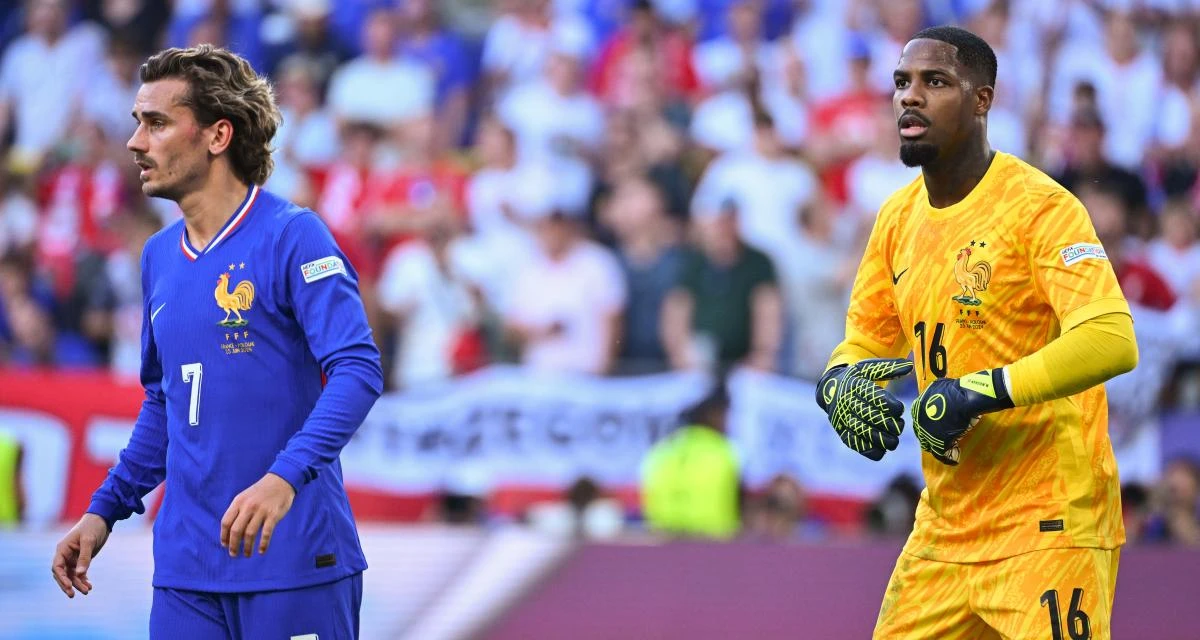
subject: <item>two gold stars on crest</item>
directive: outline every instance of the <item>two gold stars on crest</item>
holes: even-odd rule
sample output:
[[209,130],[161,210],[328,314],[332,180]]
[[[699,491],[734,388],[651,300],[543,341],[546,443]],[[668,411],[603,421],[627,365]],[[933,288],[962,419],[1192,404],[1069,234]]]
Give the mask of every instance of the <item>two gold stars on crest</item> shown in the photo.
[[232,263],[228,265],[228,269],[231,273],[235,270],[235,266],[241,269],[245,269],[246,263],[242,262],[236,265]]

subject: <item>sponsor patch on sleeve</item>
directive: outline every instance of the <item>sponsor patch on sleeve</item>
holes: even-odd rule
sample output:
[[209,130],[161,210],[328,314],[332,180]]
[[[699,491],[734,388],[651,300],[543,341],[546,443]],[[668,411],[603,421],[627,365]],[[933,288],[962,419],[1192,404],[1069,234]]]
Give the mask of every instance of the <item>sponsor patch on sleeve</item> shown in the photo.
[[311,283],[324,278],[337,274],[346,274],[344,264],[342,260],[335,256],[332,256],[306,263],[301,266],[301,270],[305,283]]
[[1069,266],[1081,261],[1089,259],[1107,260],[1107,255],[1102,245],[1089,243],[1076,243],[1061,250],[1060,254],[1065,265]]

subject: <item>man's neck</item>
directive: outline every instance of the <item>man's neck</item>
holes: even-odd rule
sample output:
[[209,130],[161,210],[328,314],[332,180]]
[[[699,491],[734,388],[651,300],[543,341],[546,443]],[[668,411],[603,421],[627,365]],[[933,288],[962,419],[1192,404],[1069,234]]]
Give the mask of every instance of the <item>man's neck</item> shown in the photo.
[[188,240],[195,249],[203,250],[235,212],[246,196],[249,186],[238,179],[231,173],[220,171],[213,171],[204,185],[180,199],[178,203],[183,213]]
[[924,166],[922,170],[930,205],[936,208],[944,208],[960,202],[975,188],[985,175],[994,157],[994,153],[985,138],[981,139],[968,145],[964,152],[936,163]]

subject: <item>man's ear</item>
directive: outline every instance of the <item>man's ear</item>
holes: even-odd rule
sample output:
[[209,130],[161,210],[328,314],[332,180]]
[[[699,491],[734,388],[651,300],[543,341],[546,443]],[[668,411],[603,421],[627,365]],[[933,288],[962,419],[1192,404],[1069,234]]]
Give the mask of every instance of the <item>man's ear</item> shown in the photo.
[[987,85],[983,85],[975,89],[976,104],[975,113],[978,116],[986,115],[990,110],[994,96],[994,90],[992,86]]
[[234,132],[232,124],[228,119],[221,119],[209,126],[210,137],[208,148],[209,153],[213,155],[218,155],[227,149],[231,143]]

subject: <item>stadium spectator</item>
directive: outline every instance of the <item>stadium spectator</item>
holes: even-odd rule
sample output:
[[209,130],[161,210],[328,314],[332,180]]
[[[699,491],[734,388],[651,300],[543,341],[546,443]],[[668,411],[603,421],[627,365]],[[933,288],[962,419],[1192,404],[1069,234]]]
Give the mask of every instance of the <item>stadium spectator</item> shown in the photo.
[[771,479],[763,493],[747,497],[744,534],[755,539],[779,542],[785,542],[817,533],[816,529],[808,521],[806,492],[797,480],[790,475],[780,474]]
[[264,46],[261,37],[261,27],[263,20],[263,10],[258,2],[238,2],[234,0],[185,0],[173,3],[171,18],[167,26],[166,45],[178,47],[189,46],[205,43],[226,47],[244,57],[259,71],[265,68]]
[[11,331],[12,341],[9,347],[8,364],[18,367],[51,367],[63,369],[82,368],[93,368],[101,364],[102,360],[90,343],[77,333],[58,330],[55,326],[51,310],[28,296],[5,300],[6,323]]
[[508,308],[515,275],[526,259],[537,250],[535,239],[518,209],[522,182],[530,174],[538,175],[538,165],[519,166],[516,161],[515,141],[512,132],[497,119],[488,117],[480,125],[473,152],[478,168],[467,180],[465,185],[464,204],[466,212],[466,224],[471,232],[460,240],[464,268],[470,279],[480,287],[487,306],[492,310]]
[[719,383],[705,398],[683,416],[681,427],[658,443],[647,453],[641,468],[642,509],[649,529],[661,534],[674,537],[728,539],[734,537],[740,529],[740,513],[741,491],[737,458],[732,445],[725,437],[726,422],[730,401],[725,385]]
[[1145,538],[1153,513],[1150,493],[1145,486],[1137,482],[1123,482],[1121,492],[1122,517],[1128,544],[1137,544],[1146,542]]
[[436,78],[425,63],[395,55],[397,35],[395,17],[391,9],[379,8],[370,13],[362,29],[362,55],[340,66],[331,77],[327,99],[334,116],[341,122],[352,120],[367,122],[390,132],[414,118],[430,114],[433,108],[436,91]]
[[865,516],[867,530],[874,535],[892,538],[906,538],[912,531],[915,520],[915,514],[922,487],[908,475],[901,475],[891,482],[867,510]]
[[582,210],[566,204],[551,182],[557,175],[525,180],[522,188],[528,191],[517,208],[532,223],[540,250],[517,271],[512,297],[504,314],[507,335],[520,349],[522,364],[540,371],[604,374],[613,370],[627,294],[619,264],[609,250],[584,237],[580,220]]
[[588,88],[606,105],[623,106],[642,98],[641,87],[633,83],[621,81],[627,74],[625,67],[632,64],[640,64],[650,67],[649,71],[660,83],[655,87],[670,100],[690,100],[700,87],[692,63],[692,45],[684,35],[671,28],[660,18],[650,0],[634,0],[627,23],[604,43],[592,69]]
[[696,105],[688,125],[688,133],[704,163],[717,154],[742,151],[752,147],[754,139],[754,123],[757,99],[760,92],[759,75],[755,72],[737,75],[720,90],[709,95]]
[[920,173],[919,169],[905,166],[899,159],[899,140],[896,134],[897,126],[896,117],[890,104],[880,102],[877,107],[871,144],[865,153],[850,162],[846,169],[845,180],[847,198],[845,212],[859,220],[873,220],[882,205],[890,195],[916,178]]
[[29,195],[27,185],[29,181],[26,177],[9,170],[7,166],[0,165],[0,257],[13,250],[34,250],[33,244],[36,238],[37,210],[35,202]]
[[438,127],[436,141],[437,149],[443,150],[459,146],[464,140],[469,110],[470,86],[474,78],[474,68],[469,60],[465,45],[457,35],[443,26],[435,0],[405,0],[399,8],[400,36],[397,46],[397,53],[410,59],[422,61],[435,75],[434,102]]
[[1114,164],[1134,171],[1152,146],[1176,147],[1185,141],[1190,127],[1190,115],[1186,97],[1177,89],[1165,83],[1160,63],[1153,54],[1140,44],[1135,24],[1128,13],[1113,9],[1105,14],[1105,39],[1103,47],[1079,41],[1065,45],[1057,58],[1051,82],[1050,106],[1052,119],[1061,122],[1070,118],[1069,95],[1078,82],[1086,81],[1096,88],[1097,100],[1104,122],[1121,124],[1106,133],[1104,153]]
[[400,127],[396,148],[400,153],[390,174],[380,205],[367,212],[363,229],[370,244],[380,247],[383,252],[412,239],[435,221],[448,221],[461,228],[464,222],[464,193],[467,176],[466,166],[438,145],[437,121],[431,113],[410,119]]
[[[1129,218],[1128,201],[1120,183],[1115,181],[1089,181],[1078,185],[1077,196],[1088,211],[1099,240],[1105,248],[1108,259],[1112,264],[1123,292],[1130,303],[1148,309],[1162,312],[1170,310],[1175,304],[1178,295],[1159,271],[1145,261],[1137,252],[1137,243],[1129,238]],[[1145,367],[1147,362],[1143,356],[1140,366]]]
[[662,338],[672,367],[678,369],[725,369],[741,363],[767,372],[775,369],[782,337],[783,312],[775,268],[767,255],[743,243],[737,233],[739,212],[736,202],[729,201],[720,207],[700,209],[692,212],[700,247],[686,252],[678,281],[667,296],[662,315]]
[[1078,196],[1080,189],[1086,184],[1099,184],[1112,185],[1120,193],[1124,206],[1131,216],[1132,229],[1144,229],[1148,226],[1147,205],[1147,187],[1140,176],[1110,161],[1105,152],[1106,125],[1098,110],[1084,107],[1078,110],[1071,117],[1063,160],[1064,164],[1053,173],[1054,179]]
[[0,529],[11,529],[22,522],[26,499],[22,479],[24,451],[20,440],[8,433],[0,432]]
[[[109,34],[109,40],[120,40],[132,50],[138,52],[138,57],[161,46],[164,29],[170,17],[171,7],[169,3],[147,0],[88,0],[80,3],[84,19],[99,25]],[[127,111],[128,104],[121,112]]]
[[[847,199],[845,173],[850,163],[869,149],[874,143],[876,130],[874,121],[880,107],[888,102],[882,89],[873,83],[871,73],[873,54],[868,43],[858,36],[847,40],[849,64],[849,83],[845,90],[836,96],[819,101],[812,108],[809,130],[813,132],[808,147],[808,156],[814,164],[824,186],[835,202],[844,203]],[[886,61],[890,70],[899,53]]]
[[319,62],[310,57],[295,55],[279,64],[276,88],[283,120],[276,134],[273,155],[275,170],[266,184],[267,188],[304,206],[315,206],[315,195],[309,174],[335,162],[340,149],[336,122],[327,109],[323,108],[321,102]]
[[786,154],[769,115],[760,112],[755,119],[754,146],[751,150],[719,156],[707,168],[697,187],[692,203],[693,214],[715,212],[731,201],[737,208],[738,233],[744,242],[778,260],[796,248],[796,212],[815,198],[818,187],[817,179],[807,165]]
[[529,82],[537,81],[542,74],[550,51],[556,47],[570,49],[583,58],[589,57],[594,46],[594,35],[585,20],[570,12],[555,12],[551,0],[514,0],[507,4],[509,9],[499,14],[488,30],[482,46],[481,65],[486,77],[484,105],[494,105],[501,101],[509,90]]
[[893,74],[895,63],[900,57],[904,44],[917,32],[926,25],[926,9],[922,0],[886,0],[875,3],[876,13],[876,24],[866,30],[865,35],[870,52],[870,65],[868,74],[867,87],[873,92],[889,92],[893,86]]
[[724,35],[698,43],[693,54],[693,63],[697,76],[706,91],[718,92],[732,84],[738,84],[750,75],[766,76],[772,71],[776,50],[763,37],[763,9],[759,1],[736,0],[727,4],[726,22],[728,27]]
[[13,154],[27,169],[36,166],[44,153],[54,146],[69,128],[74,115],[79,112],[85,99],[85,89],[104,57],[104,31],[92,23],[68,24],[68,0],[28,0],[26,32],[9,45],[0,61],[0,139],[6,138],[11,120],[13,124]]
[[805,151],[809,133],[811,104],[808,85],[808,71],[804,62],[794,47],[781,44],[777,49],[779,72],[778,82],[765,82],[760,89],[763,108],[770,114],[776,126],[780,140],[784,147],[793,153],[801,153]]
[[409,388],[440,382],[478,366],[485,348],[478,326],[480,318],[476,290],[464,277],[455,238],[459,225],[449,214],[444,213],[427,222],[418,239],[395,247],[387,257],[378,282],[379,306],[388,314],[387,333],[392,334],[394,347],[388,359],[391,363],[390,388]]
[[804,65],[807,91],[813,101],[820,101],[841,94],[845,89],[850,77],[848,56],[852,14],[859,11],[854,5],[848,3],[804,2],[796,5],[796,13],[788,35],[785,40],[780,41],[781,47],[788,47]]
[[383,129],[371,123],[350,121],[341,125],[339,139],[340,154],[334,162],[324,169],[313,174],[317,196],[317,210],[329,226],[335,238],[355,266],[364,282],[363,293],[365,303],[371,289],[364,283],[372,281],[377,271],[375,254],[363,238],[364,219],[383,202],[390,182],[392,165],[385,160],[392,154]]
[[1200,547],[1200,465],[1194,460],[1184,457],[1178,457],[1166,464],[1159,487],[1158,506],[1146,528],[1146,538],[1151,541],[1168,542],[1193,547]]
[[114,216],[113,225],[114,234],[121,240],[119,246],[107,255],[103,269],[104,285],[92,293],[91,308],[102,311],[111,334],[108,341],[108,359],[112,373],[134,381],[140,373],[141,357],[141,323],[143,314],[140,257],[146,241],[162,227],[162,221],[146,207],[133,207]]
[[788,373],[815,382],[824,372],[828,362],[827,356],[844,337],[844,320],[848,306],[850,289],[858,264],[858,257],[851,247],[859,242],[854,232],[863,227],[856,220],[839,217],[833,203],[822,197],[801,207],[797,214],[797,243],[793,250],[781,255],[776,261],[787,320],[790,348],[785,357]]
[[668,369],[667,354],[659,331],[664,300],[679,278],[683,254],[678,242],[678,228],[665,213],[663,195],[653,183],[645,179],[633,178],[618,186],[604,213],[604,219],[617,238],[617,257],[625,276],[628,298],[623,320],[618,367],[619,373],[628,374],[656,372]]
[[332,0],[286,0],[283,4],[284,11],[272,15],[264,22],[263,29],[267,73],[274,78],[280,78],[280,66],[289,58],[305,59],[315,73],[313,79],[321,95],[325,95],[331,76],[339,66],[354,57],[354,50],[334,32],[331,22]]
[[128,110],[136,95],[138,68],[142,60],[142,53],[135,48],[125,34],[116,34],[108,40],[104,64],[97,67],[94,75],[88,79],[87,98],[82,104],[84,117],[102,128],[109,145],[124,141],[133,133],[134,127],[132,119],[128,117]]
[[1148,261],[1169,283],[1176,294],[1193,302],[1200,302],[1200,243],[1197,236],[1197,215],[1192,203],[1181,200],[1175,200],[1166,204],[1160,214],[1161,236],[1151,241],[1147,248]]
[[604,138],[604,116],[601,104],[584,89],[582,73],[583,51],[569,41],[553,37],[550,43],[542,76],[512,89],[497,105],[496,114],[515,135],[518,161],[548,164],[555,168],[556,177],[571,194],[578,207],[584,206],[592,188],[593,179],[592,164],[596,159]]

